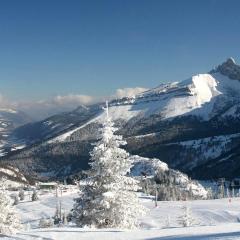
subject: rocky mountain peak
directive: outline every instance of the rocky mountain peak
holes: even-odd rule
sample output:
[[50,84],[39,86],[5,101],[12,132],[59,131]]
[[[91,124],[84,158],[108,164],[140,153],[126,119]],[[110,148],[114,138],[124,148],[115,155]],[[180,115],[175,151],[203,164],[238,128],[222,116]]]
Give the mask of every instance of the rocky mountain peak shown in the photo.
[[227,60],[210,72],[210,73],[214,73],[219,72],[224,75],[229,77],[230,79],[239,80],[240,80],[240,65],[236,64],[235,60],[231,57],[227,59]]
[[231,57],[227,59],[225,63],[229,65],[229,66],[232,65],[236,65],[236,63],[234,59],[234,58]]

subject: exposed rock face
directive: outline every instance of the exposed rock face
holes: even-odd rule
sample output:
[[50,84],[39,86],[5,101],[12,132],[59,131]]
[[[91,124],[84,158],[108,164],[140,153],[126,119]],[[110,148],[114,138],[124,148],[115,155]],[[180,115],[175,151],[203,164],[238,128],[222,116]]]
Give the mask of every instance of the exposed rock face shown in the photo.
[[211,73],[219,72],[224,75],[229,77],[230,79],[239,80],[240,80],[240,65],[238,65],[236,64],[234,59],[232,58],[228,58],[224,63],[220,65],[215,69],[210,72]]

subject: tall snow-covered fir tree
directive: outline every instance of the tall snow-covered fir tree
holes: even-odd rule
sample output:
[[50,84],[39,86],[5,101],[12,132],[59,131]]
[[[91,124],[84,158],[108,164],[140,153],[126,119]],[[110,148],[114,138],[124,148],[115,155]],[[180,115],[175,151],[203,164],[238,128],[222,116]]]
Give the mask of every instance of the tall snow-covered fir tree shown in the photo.
[[10,197],[8,195],[5,190],[5,179],[1,178],[0,181],[0,233],[5,234],[11,234],[17,232],[17,230],[21,229],[21,224],[18,216],[13,206],[12,205],[12,201]]
[[73,212],[73,216],[78,226],[91,226],[99,228],[133,228],[137,227],[137,218],[145,212],[145,208],[139,203],[138,198],[135,192],[138,188],[138,181],[129,176],[130,169],[132,165],[132,162],[129,158],[129,154],[123,149],[119,147],[126,144],[126,143],[121,136],[113,134],[117,131],[108,113],[108,104],[105,109],[106,118],[100,131],[100,135],[99,140],[90,154],[91,156],[90,168],[85,184],[80,185],[80,196],[75,201]]

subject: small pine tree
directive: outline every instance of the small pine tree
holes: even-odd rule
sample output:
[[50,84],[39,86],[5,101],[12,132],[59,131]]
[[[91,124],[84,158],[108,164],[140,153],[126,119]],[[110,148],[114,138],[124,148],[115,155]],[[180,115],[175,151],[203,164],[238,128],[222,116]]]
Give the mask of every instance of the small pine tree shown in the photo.
[[29,222],[28,221],[25,227],[25,230],[28,231],[31,229],[31,226]]
[[232,188],[232,198],[236,197],[235,196],[235,190],[233,186]]
[[54,224],[53,219],[49,218],[41,218],[39,222],[39,227],[42,228],[49,228],[54,226]]
[[108,107],[105,109],[106,113],[106,119],[101,130],[101,135],[100,139],[96,144],[91,154],[91,168],[88,174],[88,178],[85,185],[81,187],[80,197],[75,200],[73,211],[73,216],[77,225],[80,226],[94,226],[100,228],[133,228],[137,226],[137,217],[143,214],[144,208],[139,203],[138,198],[134,191],[138,190],[138,181],[127,175],[129,173],[132,166],[132,162],[129,158],[129,154],[124,150],[119,147],[126,144],[122,137],[114,134],[117,130],[108,114]]
[[193,189],[192,191],[192,187],[190,184],[188,195],[188,199],[193,200],[194,198]]
[[9,197],[5,190],[5,179],[0,179],[0,233],[3,234],[11,234],[15,233],[22,228],[19,218],[12,204],[11,198]]
[[195,220],[192,216],[191,208],[187,206],[185,206],[181,209],[183,209],[183,215],[180,216],[178,220],[179,224],[184,227],[188,227],[193,225],[195,224]]
[[22,188],[19,192],[19,195],[18,195],[21,201],[23,201],[25,198],[25,193],[23,189]]
[[45,218],[41,218],[38,225],[40,229],[41,228],[45,228],[46,223],[46,219]]
[[67,218],[67,216],[64,211],[63,215],[62,220],[63,225],[67,225],[68,223]]
[[58,202],[56,205],[56,207],[55,214],[53,218],[54,218],[54,224],[59,224],[60,220],[61,222],[60,210],[60,206]]
[[229,188],[227,186],[226,191],[226,197],[229,198],[230,196],[229,192]]
[[38,196],[38,195],[36,190],[34,190],[31,198],[33,202],[34,201],[37,201],[39,199]]
[[170,215],[167,215],[167,218],[165,222],[165,228],[170,228],[171,224],[171,220]]
[[207,199],[214,199],[214,194],[212,188],[207,188]]
[[19,203],[19,197],[16,195],[14,195],[13,198],[14,202],[13,200],[13,205],[18,205]]

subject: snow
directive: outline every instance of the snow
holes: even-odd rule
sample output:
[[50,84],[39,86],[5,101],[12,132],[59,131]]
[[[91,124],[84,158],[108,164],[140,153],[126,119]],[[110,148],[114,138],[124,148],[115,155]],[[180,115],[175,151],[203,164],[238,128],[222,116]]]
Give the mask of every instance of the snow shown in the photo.
[[69,137],[75,132],[83,128],[93,122],[97,120],[99,118],[97,117],[93,119],[82,125],[81,126],[74,129],[58,136],[48,141],[47,142],[47,143],[62,142],[64,141]]
[[166,84],[138,95],[134,100],[132,105],[130,100],[129,105],[120,107],[119,105],[110,107],[114,113],[114,115],[117,110],[116,119],[121,118],[127,120],[130,118],[138,116],[141,117],[145,117],[152,114],[161,114],[164,119],[169,119],[177,116],[188,115],[194,115],[199,116],[204,119],[208,119],[214,110],[214,104],[217,97],[224,94],[228,95],[231,92],[239,93],[240,89],[240,82],[232,80],[225,76],[219,73],[212,74],[199,74],[179,83]]
[[10,169],[0,167],[0,172],[6,173],[8,175],[15,177],[17,177],[17,174],[13,171]]
[[[111,239],[127,239],[131,240],[138,239],[152,239],[156,240],[167,239],[187,239],[191,240],[206,239],[206,240],[240,239],[239,225],[240,211],[240,198],[234,198],[230,201],[226,198],[224,199],[210,200],[184,201],[158,202],[158,207],[155,206],[151,196],[139,195],[142,204],[150,210],[145,216],[140,218],[140,229],[134,230],[105,229],[79,228],[72,226],[57,228],[37,229],[37,223],[41,217],[52,217],[55,211],[56,199],[53,192],[49,192],[44,195],[40,195],[40,200],[35,202],[31,202],[27,199],[19,204],[17,208],[22,218],[22,222],[26,225],[29,222],[33,228],[29,231],[23,231],[17,234],[15,239],[35,239],[39,236],[39,239],[69,240],[86,239],[102,239],[106,240]],[[183,214],[182,207],[187,206],[191,209],[193,218],[197,221],[193,227],[181,227],[178,222],[178,217]],[[62,202],[64,209],[68,212],[72,208],[73,200],[77,195],[76,190],[69,191],[63,193]],[[170,217],[170,227],[166,228],[166,219]]]
[[[125,122],[135,118],[139,119],[147,117],[154,114],[160,115],[163,120],[170,120],[173,118],[178,116],[191,115],[197,116],[204,120],[207,120],[215,115],[216,105],[220,107],[230,100],[234,101],[238,98],[238,94],[240,91],[240,82],[229,78],[217,72],[210,74],[198,74],[184,81],[165,84],[129,98],[117,99],[109,104],[109,113],[112,117],[114,121],[121,119]],[[75,132],[82,128],[83,128],[92,123],[102,122],[105,114],[101,113],[99,115],[88,122],[69,131],[53,139],[48,141],[50,143],[58,141],[65,141]],[[49,121],[45,123],[51,125]],[[233,114],[233,110],[229,113]]]
[[20,239],[36,239],[36,237],[43,237],[39,239],[68,240],[66,239],[77,240],[91,240],[99,239],[108,240],[114,240],[112,239],[121,240],[134,240],[138,239],[155,240],[169,240],[173,239],[178,240],[226,240],[240,239],[239,224],[229,224],[222,226],[201,227],[191,228],[192,227],[186,228],[162,229],[161,231],[157,230],[145,231],[137,231],[137,230],[129,232],[125,231],[120,231],[116,229],[112,230],[105,229],[101,230],[81,229],[66,228],[62,229],[57,228],[40,230],[36,231],[30,231],[28,235],[19,235]]
[[191,89],[193,94],[197,96],[197,101],[198,105],[201,105],[205,103],[210,101],[212,97],[219,95],[221,93],[216,89],[217,83],[216,81],[211,75],[207,74],[203,74],[199,75],[192,77],[193,86],[195,86]]
[[[217,89],[218,82],[212,75],[208,74],[199,74],[189,79],[179,83],[178,87],[187,87],[191,93],[187,96],[178,96],[170,98],[164,107],[163,111],[163,115],[165,119],[171,118],[182,115],[191,114],[199,116],[203,118],[203,119],[207,119],[213,108],[214,101],[211,100],[222,93]],[[196,110],[194,113],[191,111]]]
[[195,153],[194,161],[189,162],[188,167],[191,168],[195,167],[199,164],[201,164],[205,161],[218,157],[229,150],[232,146],[233,148],[233,143],[234,139],[236,139],[240,137],[240,133],[235,133],[237,134],[222,135],[211,137],[203,138],[195,140],[191,140],[173,143],[168,144],[168,145],[172,145],[179,144],[184,147],[191,152],[194,149],[196,153],[201,152],[201,156],[200,157],[196,154]]
[[182,190],[187,190],[188,192],[191,188],[191,190],[194,196],[199,198],[206,199],[208,194],[207,190],[197,181],[194,181],[188,178],[188,176],[178,171],[169,168],[167,164],[156,158],[150,159],[152,158],[147,158],[136,155],[132,155],[130,158],[134,161],[134,164],[131,170],[131,174],[134,176],[142,176],[142,173],[145,173],[147,177],[152,177],[156,175],[159,171],[161,172],[165,172],[171,170],[171,173],[174,177],[176,182]]
[[[5,182],[6,186],[11,187],[19,187],[24,185],[24,182],[27,183],[27,181],[24,175],[21,174],[18,169],[10,166],[6,167],[8,168],[0,167],[0,174],[4,174],[4,176],[6,176]],[[11,179],[7,179],[8,176],[11,177],[15,178],[16,180]],[[19,179],[23,180],[21,181],[23,182],[19,182]]]
[[26,144],[22,144],[22,145],[15,146],[11,148],[11,151],[14,151],[22,149],[26,147]]
[[142,157],[137,155],[133,155],[129,157],[134,163],[134,165],[132,169],[131,170],[131,174],[134,176],[141,176],[141,172],[143,171],[147,173],[149,174],[147,175],[155,175],[159,170],[164,171],[168,171],[169,169],[168,165],[160,160],[156,158],[150,159],[151,158]]
[[48,121],[50,120],[46,121],[43,123],[47,125],[52,125],[53,123],[53,121]]
[[10,179],[6,180],[6,186],[10,188],[17,188],[22,187],[26,184],[17,181],[9,180]]
[[[31,200],[32,192],[33,191],[26,192],[26,196],[24,201],[19,203],[17,206],[17,208],[19,211],[22,219],[22,223],[26,225],[26,224],[30,224],[32,228],[37,228],[38,226],[39,220],[43,217],[53,217],[55,213],[57,203],[56,194],[55,190],[46,191],[46,190],[39,194],[39,198],[40,200],[32,202]],[[72,207],[74,202],[73,199],[78,196],[76,188],[71,190],[68,190],[68,192],[63,191],[61,199],[62,199],[62,207],[64,211],[69,212],[70,211]]]
[[[141,111],[137,109],[135,109],[130,105],[122,105],[124,106],[118,105],[120,106],[116,105],[118,106],[113,106],[109,107],[109,114],[112,118],[112,120],[123,119],[127,121],[134,117],[138,115]],[[101,123],[104,118],[104,117],[103,113],[98,119]]]
[[10,109],[6,108],[0,108],[0,113],[2,111],[3,112],[16,113],[17,113],[17,111],[13,109],[8,108]]

